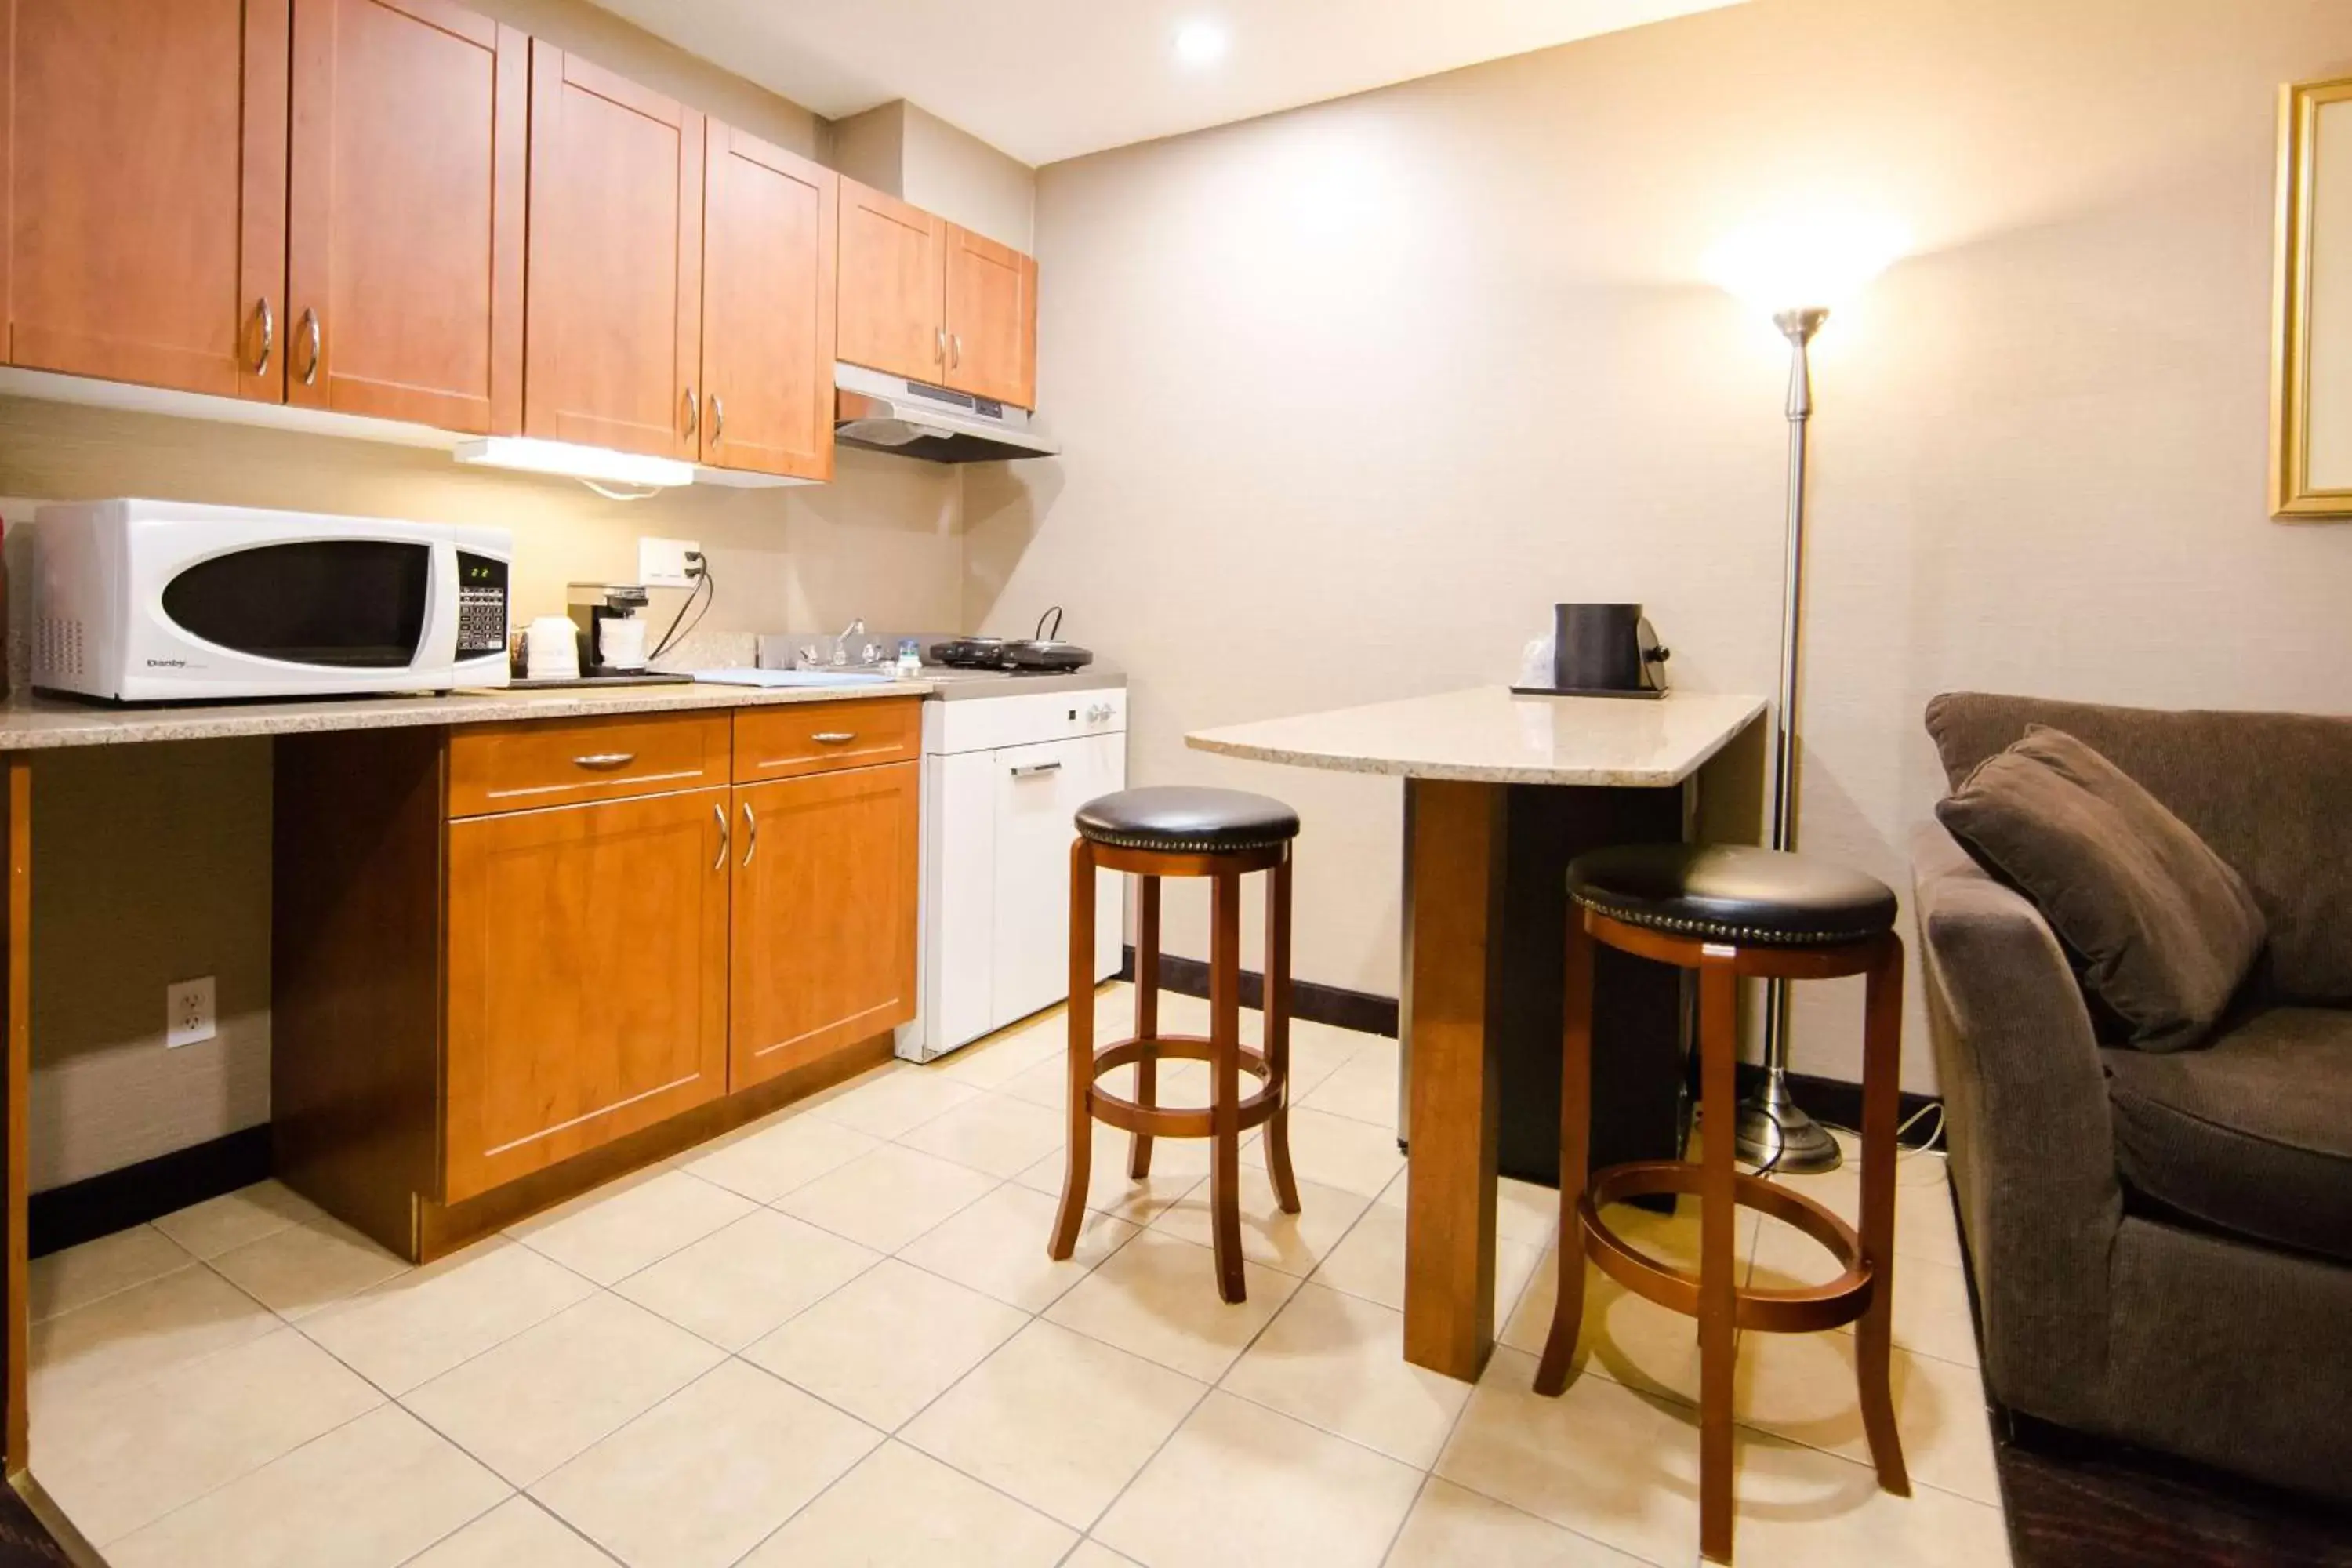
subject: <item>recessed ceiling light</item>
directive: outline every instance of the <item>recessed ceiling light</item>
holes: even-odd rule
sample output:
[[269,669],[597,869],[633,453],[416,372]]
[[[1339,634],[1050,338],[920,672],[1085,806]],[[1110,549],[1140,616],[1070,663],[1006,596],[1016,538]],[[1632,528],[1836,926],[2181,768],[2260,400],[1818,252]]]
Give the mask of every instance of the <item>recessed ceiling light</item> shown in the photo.
[[1189,22],[1180,26],[1175,37],[1175,50],[1180,60],[1188,66],[1202,67],[1212,64],[1223,58],[1229,45],[1229,33],[1222,23],[1204,19]]

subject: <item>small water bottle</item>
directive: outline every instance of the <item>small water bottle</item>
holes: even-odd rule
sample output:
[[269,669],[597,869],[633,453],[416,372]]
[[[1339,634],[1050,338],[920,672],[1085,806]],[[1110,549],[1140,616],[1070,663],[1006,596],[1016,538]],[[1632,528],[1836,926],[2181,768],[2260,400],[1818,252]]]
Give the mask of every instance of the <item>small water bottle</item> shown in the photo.
[[920,677],[922,663],[919,647],[914,638],[905,638],[899,643],[896,663],[897,675],[902,679],[915,679]]

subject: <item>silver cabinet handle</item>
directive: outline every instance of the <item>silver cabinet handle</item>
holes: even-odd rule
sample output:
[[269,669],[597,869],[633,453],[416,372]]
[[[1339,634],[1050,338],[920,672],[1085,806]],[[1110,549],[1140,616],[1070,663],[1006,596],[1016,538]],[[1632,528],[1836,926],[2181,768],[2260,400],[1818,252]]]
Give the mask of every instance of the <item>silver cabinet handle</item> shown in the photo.
[[306,309],[302,323],[309,339],[310,357],[308,367],[301,375],[302,384],[307,386],[315,384],[322,357],[322,333],[320,319],[315,309]]
[[948,346],[948,334],[945,329],[942,327],[936,330],[937,337],[937,352],[935,357],[943,362],[946,360]]
[[722,805],[714,803],[712,808],[719,834],[718,853],[710,869],[719,870],[725,867],[729,858],[730,841],[729,820]]
[[723,398],[718,394],[714,393],[709,400],[712,418],[711,439],[714,445],[723,442],[725,418]]
[[961,334],[950,333],[950,363],[952,366],[960,368],[961,363]]
[[253,373],[257,376],[265,373],[270,362],[274,346],[274,315],[268,298],[264,296],[257,300],[257,306],[261,330],[261,340],[259,355]]
[[625,766],[635,760],[636,754],[632,752],[616,752],[581,755],[572,759],[576,765],[585,768],[599,770],[608,770]]
[[696,390],[689,386],[686,392],[687,414],[684,435],[690,437],[696,434],[699,426],[699,403]]
[[746,852],[741,864],[747,868],[751,866],[756,854],[758,839],[758,825],[756,816],[750,802],[746,800],[741,803],[741,809],[748,834]]
[[810,738],[816,743],[826,745],[840,745],[855,741],[857,737],[855,731],[827,731],[814,733]]
[[1059,772],[1064,764],[1058,761],[1041,763],[1013,766],[1010,771],[1012,776],[1018,778],[1048,774]]

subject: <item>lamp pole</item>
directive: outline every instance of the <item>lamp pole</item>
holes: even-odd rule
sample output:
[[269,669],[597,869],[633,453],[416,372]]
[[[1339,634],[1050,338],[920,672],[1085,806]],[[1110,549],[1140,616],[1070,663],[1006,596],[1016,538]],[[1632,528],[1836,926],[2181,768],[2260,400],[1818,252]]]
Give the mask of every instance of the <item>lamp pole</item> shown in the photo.
[[[1823,308],[1783,310],[1773,320],[1792,348],[1786,412],[1789,426],[1786,551],[1779,699],[1775,713],[1770,847],[1780,852],[1796,848],[1798,703],[1803,603],[1804,532],[1809,422],[1812,410],[1808,345],[1830,313]],[[1835,1140],[1795,1104],[1787,1086],[1790,1009],[1787,983],[1768,980],[1764,1020],[1764,1074],[1761,1085],[1740,1103],[1737,1140],[1738,1158],[1750,1163],[1794,1173],[1834,1169],[1843,1159]]]

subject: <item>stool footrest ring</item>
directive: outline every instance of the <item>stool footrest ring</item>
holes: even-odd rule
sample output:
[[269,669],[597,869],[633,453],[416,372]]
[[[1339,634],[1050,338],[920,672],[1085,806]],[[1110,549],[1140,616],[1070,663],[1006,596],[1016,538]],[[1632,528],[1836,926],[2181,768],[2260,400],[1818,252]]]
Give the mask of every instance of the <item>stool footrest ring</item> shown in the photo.
[[[1088,1089],[1088,1105],[1097,1120],[1122,1130],[1156,1138],[1209,1138],[1213,1134],[1213,1110],[1206,1107],[1147,1107],[1102,1088],[1097,1080]],[[1126,1039],[1097,1050],[1093,1060],[1096,1079],[1120,1067],[1145,1060],[1190,1059],[1212,1061],[1212,1042],[1202,1037],[1163,1035]],[[1245,1131],[1268,1121],[1283,1106],[1283,1087],[1263,1052],[1244,1045],[1236,1047],[1238,1068],[1259,1082],[1257,1091],[1242,1099],[1237,1107],[1237,1127]]]
[[[1822,1243],[1842,1268],[1839,1277],[1823,1284],[1785,1288],[1740,1285],[1735,1291],[1735,1322],[1739,1329],[1770,1332],[1807,1332],[1837,1327],[1859,1319],[1869,1307],[1874,1287],[1873,1272],[1854,1229],[1821,1204],[1753,1174],[1735,1173],[1735,1203],[1778,1218]],[[1700,1278],[1652,1258],[1623,1239],[1600,1217],[1600,1210],[1614,1203],[1654,1194],[1698,1194],[1703,1168],[1683,1161],[1644,1161],[1610,1166],[1592,1174],[1579,1202],[1583,1252],[1623,1287],[1669,1310],[1696,1318],[1699,1312]]]

